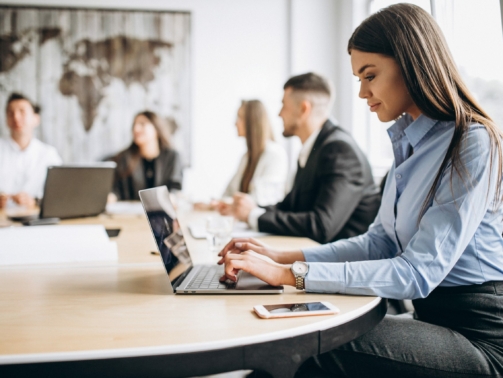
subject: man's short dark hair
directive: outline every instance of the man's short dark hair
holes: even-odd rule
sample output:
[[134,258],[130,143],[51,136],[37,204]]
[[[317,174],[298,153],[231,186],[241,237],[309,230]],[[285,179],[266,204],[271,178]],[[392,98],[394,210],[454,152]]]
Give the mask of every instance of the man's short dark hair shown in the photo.
[[284,89],[291,88],[295,91],[299,91],[312,92],[317,93],[324,94],[330,97],[331,95],[331,90],[329,82],[321,76],[311,72],[291,77],[284,85]]
[[29,98],[22,94],[14,92],[9,97],[7,101],[6,107],[6,111],[11,102],[20,100],[24,100],[26,101],[32,106],[34,113],[39,114],[41,109],[40,108],[37,104],[33,103]]

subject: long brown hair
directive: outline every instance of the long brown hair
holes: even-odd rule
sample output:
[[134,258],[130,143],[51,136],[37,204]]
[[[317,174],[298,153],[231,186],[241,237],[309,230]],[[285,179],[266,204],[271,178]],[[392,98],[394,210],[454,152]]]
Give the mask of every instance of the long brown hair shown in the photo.
[[265,148],[267,140],[273,140],[273,136],[266,109],[260,100],[250,100],[248,101],[242,101],[240,109],[242,109],[244,114],[244,120],[246,141],[248,153],[247,154],[247,162],[240,186],[240,191],[244,193],[248,193],[250,184],[261,155]]
[[460,152],[463,141],[468,132],[470,124],[475,122],[484,126],[488,133],[491,147],[490,160],[490,169],[492,170],[496,150],[498,158],[498,179],[495,195],[495,205],[501,202],[501,187],[503,158],[502,153],[502,133],[468,90],[459,73],[440,28],[432,17],[420,7],[410,4],[396,4],[383,9],[367,18],[353,33],[348,44],[348,53],[354,50],[385,55],[394,58],[399,66],[411,98],[424,115],[431,119],[443,121],[455,121],[455,130],[448,149],[422,207],[418,223],[434,199],[437,188],[447,167],[451,162],[451,187],[455,172],[464,183],[468,173],[461,159]]
[[[159,148],[161,151],[170,147],[170,133],[166,124],[157,114],[149,110],[145,110],[136,114],[134,118],[132,127],[134,127],[136,120],[139,116],[144,116],[151,122],[155,129],[157,133]],[[141,159],[139,146],[133,140],[131,144],[123,153],[130,153],[131,157],[127,163],[127,167],[124,171],[119,173],[121,177],[126,177],[132,174],[133,171],[135,170]]]

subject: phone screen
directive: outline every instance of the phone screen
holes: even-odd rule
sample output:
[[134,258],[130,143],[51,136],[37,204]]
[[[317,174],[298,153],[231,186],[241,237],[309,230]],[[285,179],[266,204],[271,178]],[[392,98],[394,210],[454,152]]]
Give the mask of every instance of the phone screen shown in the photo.
[[300,312],[323,311],[330,311],[330,309],[320,302],[313,302],[309,303],[284,304],[274,305],[263,305],[264,308],[271,313],[281,313]]

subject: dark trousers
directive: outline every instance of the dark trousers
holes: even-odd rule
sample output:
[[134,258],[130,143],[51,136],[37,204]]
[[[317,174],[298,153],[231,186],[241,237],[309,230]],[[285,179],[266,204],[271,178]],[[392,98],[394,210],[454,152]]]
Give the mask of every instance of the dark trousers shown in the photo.
[[487,282],[481,285],[462,286],[453,288],[437,288],[426,298],[413,301],[417,319],[388,315],[375,328],[364,335],[334,350],[310,359],[299,369],[296,377],[390,377],[457,377],[503,377],[503,282]]

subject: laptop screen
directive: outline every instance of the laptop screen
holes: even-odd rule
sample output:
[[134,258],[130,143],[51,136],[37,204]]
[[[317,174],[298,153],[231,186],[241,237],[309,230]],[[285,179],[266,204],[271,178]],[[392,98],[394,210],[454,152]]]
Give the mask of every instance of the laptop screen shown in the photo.
[[163,186],[139,191],[139,195],[158,249],[169,277],[172,282],[193,265],[188,251],[182,231],[178,222],[175,210],[170,199],[168,190],[166,186]]

